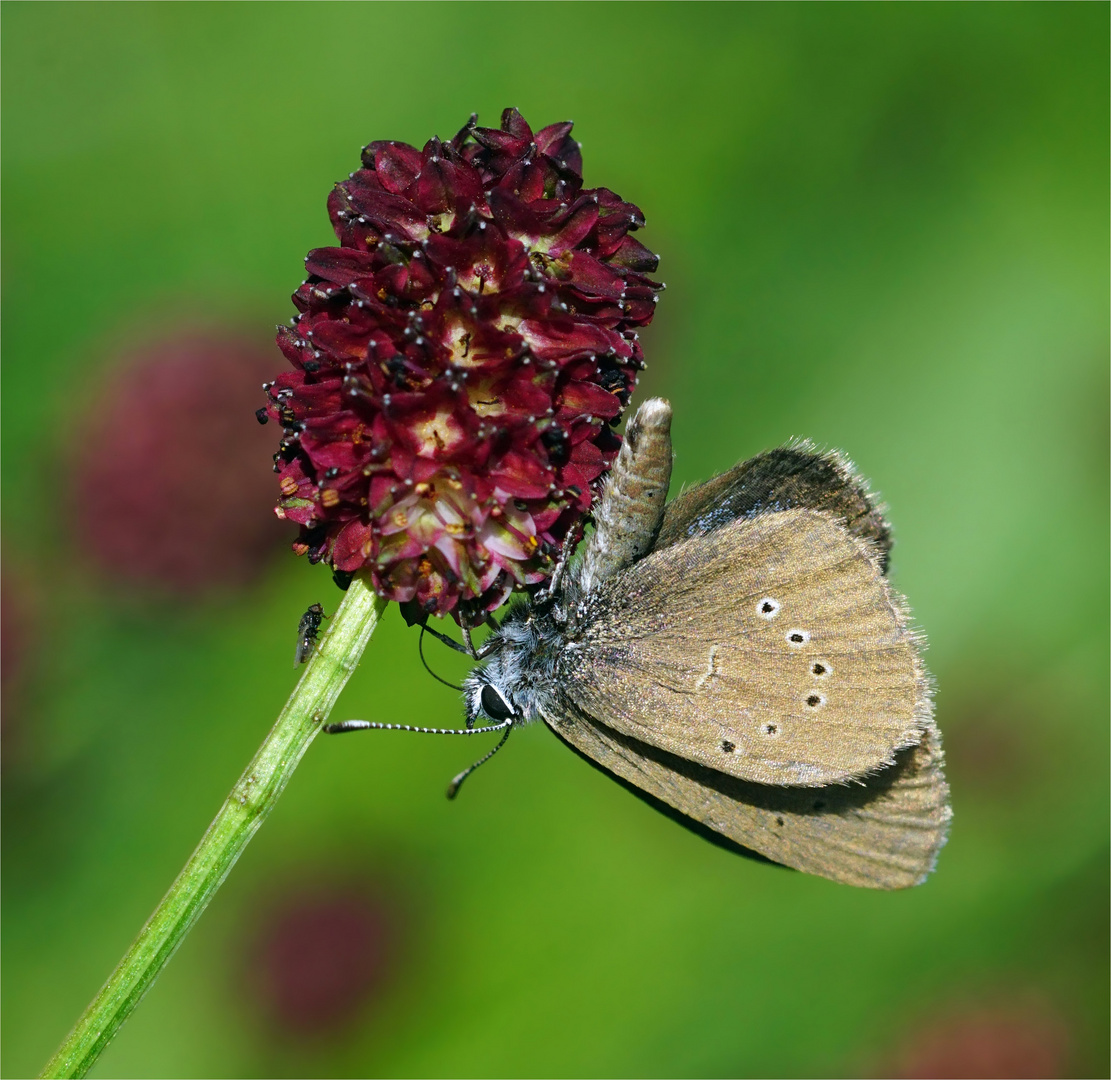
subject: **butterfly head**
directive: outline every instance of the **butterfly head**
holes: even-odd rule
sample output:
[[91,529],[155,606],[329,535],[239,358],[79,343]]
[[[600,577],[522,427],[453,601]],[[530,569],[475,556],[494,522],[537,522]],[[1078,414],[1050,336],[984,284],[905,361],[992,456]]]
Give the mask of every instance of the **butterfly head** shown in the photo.
[[485,670],[476,670],[464,682],[466,717],[467,726],[503,723],[507,721],[516,721],[518,714],[516,709],[503,690],[490,681]]

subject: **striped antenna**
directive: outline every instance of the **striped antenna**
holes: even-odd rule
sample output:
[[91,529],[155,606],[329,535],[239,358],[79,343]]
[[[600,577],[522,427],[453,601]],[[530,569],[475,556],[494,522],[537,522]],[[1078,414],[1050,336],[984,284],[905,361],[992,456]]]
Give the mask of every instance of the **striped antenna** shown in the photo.
[[324,725],[321,730],[326,733],[333,734],[359,730],[396,730],[439,735],[471,735],[496,732],[508,729],[512,724],[512,717],[496,725],[461,729],[447,729],[368,721],[355,719]]
[[512,730],[512,718],[504,722],[505,731],[500,741],[485,755],[462,772],[453,778],[447,789],[447,798],[450,800],[454,799],[465,779],[480,766],[490,759],[500,750],[507,740]]

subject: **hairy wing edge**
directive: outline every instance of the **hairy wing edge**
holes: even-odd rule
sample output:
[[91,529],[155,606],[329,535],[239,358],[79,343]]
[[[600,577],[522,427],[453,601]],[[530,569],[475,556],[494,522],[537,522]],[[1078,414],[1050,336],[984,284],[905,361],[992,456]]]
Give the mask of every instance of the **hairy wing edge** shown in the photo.
[[803,788],[776,787],[751,783],[708,769],[610,729],[569,704],[564,716],[544,719],[558,737],[589,762],[676,821],[713,842],[734,851],[855,886],[897,890],[921,883],[934,868],[939,850],[945,844],[951,815],[939,733],[931,722],[918,745],[901,750],[894,765],[870,776],[864,784]]

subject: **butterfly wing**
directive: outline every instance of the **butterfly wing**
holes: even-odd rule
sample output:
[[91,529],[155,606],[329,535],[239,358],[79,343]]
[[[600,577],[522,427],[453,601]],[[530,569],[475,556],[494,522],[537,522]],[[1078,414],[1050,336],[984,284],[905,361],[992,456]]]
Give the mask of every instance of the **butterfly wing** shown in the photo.
[[616,732],[705,767],[760,784],[815,786],[862,777],[894,762],[896,750],[918,743],[931,717],[930,688],[902,605],[884,579],[873,550],[824,512],[798,508],[741,519],[652,552],[587,595],[578,628],[560,655],[557,675],[564,694],[584,713]]
[[942,768],[941,736],[930,722],[917,745],[900,751],[893,766],[867,778],[863,784],[837,785],[819,789],[752,784],[699,765],[614,731],[570,707],[565,714],[548,719],[549,726],[572,748],[651,803],[678,811],[684,823],[694,824],[777,863],[851,885],[894,890],[918,884],[930,873],[946,836],[951,813]]
[[[701,536],[711,545],[644,568],[643,580],[620,575],[610,596],[593,597],[588,638],[621,654],[625,669],[616,682],[637,687],[636,701],[624,700],[615,711],[605,708],[606,689],[592,696],[573,670],[597,677],[613,653],[581,651],[563,685],[572,694],[563,713],[545,720],[573,749],[641,797],[691,827],[785,865],[849,884],[887,889],[916,885],[928,874],[945,839],[950,816],[939,735],[931,717],[929,688],[901,602],[876,575],[886,570],[891,540],[882,513],[846,459],[801,444],[764,453],[669,502],[653,550],[658,553]],[[914,742],[893,754],[893,763],[855,783],[816,788],[752,782],[743,777],[754,766],[751,758],[730,757],[731,772],[721,766],[721,744],[702,745],[703,761],[690,758],[690,736],[704,720],[698,695],[711,687],[720,697],[707,711],[719,734],[725,720],[754,717],[741,692],[742,678],[726,683],[728,650],[710,651],[744,621],[743,603],[761,580],[784,583],[790,602],[819,600],[805,610],[848,620],[841,633],[795,643],[828,706],[834,688],[840,707],[821,718],[838,720],[838,735],[861,751],[842,714],[855,704],[866,725]],[[799,674],[757,624],[756,634],[741,632],[737,658],[752,662],[762,644],[771,667],[761,699],[770,716],[786,697],[790,723],[797,723]],[[808,522],[818,547],[794,574],[782,574],[790,558],[774,558],[777,533],[798,537],[790,519],[775,521],[783,512],[798,508],[816,509],[841,538],[832,545],[825,529]],[[624,733],[594,719],[575,703],[593,705],[604,718],[629,725]],[[628,683],[629,665],[653,669],[650,683]],[[740,559],[752,568],[746,587],[728,569]],[[763,519],[748,536],[722,533],[732,525]],[[701,648],[705,663],[690,690],[691,658]],[[764,626],[785,627],[782,601],[779,606]],[[892,760],[881,733],[873,750]],[[845,552],[844,531],[863,543]],[[658,663],[678,638],[678,655]],[[909,711],[911,734],[897,733]],[[876,711],[896,714],[876,725]],[[644,599],[654,595],[662,602],[645,608]],[[874,573],[858,564],[862,550]],[[830,645],[814,660],[815,645]],[[652,641],[658,629],[670,640]],[[759,547],[771,558],[760,565]]]
[[886,572],[891,543],[890,529],[880,509],[849,461],[837,452],[816,452],[809,443],[801,442],[763,453],[706,482],[688,490],[669,502],[654,546],[656,550],[707,532],[738,519],[799,507],[821,510],[838,519],[853,535],[870,542],[880,558],[882,571]]

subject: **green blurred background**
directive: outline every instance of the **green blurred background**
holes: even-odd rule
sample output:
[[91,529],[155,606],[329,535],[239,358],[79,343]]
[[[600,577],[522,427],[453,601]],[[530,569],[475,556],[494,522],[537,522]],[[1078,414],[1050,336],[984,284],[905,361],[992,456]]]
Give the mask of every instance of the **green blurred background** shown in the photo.
[[[474,109],[489,124],[511,103],[536,127],[571,117],[584,144],[585,178],[641,205],[668,289],[645,343],[650,367],[641,388],[673,400],[677,489],[798,434],[847,451],[886,499],[897,531],[893,576],[928,635],[953,788],[954,828],[933,879],[906,894],[861,892],[732,856],[677,828],[576,759],[542,728],[526,731],[450,805],[443,786],[471,757],[471,745],[387,734],[316,742],[274,813],[178,956],[95,1069],[94,1076],[1108,1075],[1108,8],[1107,4],[743,5],[44,4],[3,3],[3,541],[5,588],[22,599],[7,623],[3,819],[3,1075],[35,1073],[103,980],[183,862],[291,688],[294,627],[308,602],[340,599],[326,571],[275,547],[259,579],[171,600],[118,585],[90,567],[71,506],[74,470],[100,448],[79,435],[126,343],[203,320],[265,338],[288,316],[306,250],[332,242],[324,200],[370,139],[450,136]],[[460,718],[458,698],[420,670],[414,635],[391,610],[336,714],[444,725]],[[289,1021],[305,979],[334,996],[331,1022]],[[371,950],[316,932],[339,907]],[[463,662],[436,649],[440,673],[458,676]],[[344,952],[365,957],[361,971],[341,971]]]

